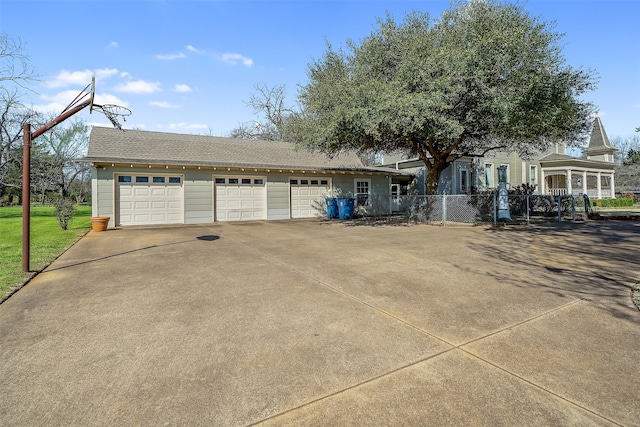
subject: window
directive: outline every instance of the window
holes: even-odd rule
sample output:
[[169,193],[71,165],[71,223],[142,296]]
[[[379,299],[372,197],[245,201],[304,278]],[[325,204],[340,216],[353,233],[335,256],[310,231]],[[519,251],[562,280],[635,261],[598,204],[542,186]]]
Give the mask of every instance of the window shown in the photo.
[[161,177],[155,176],[153,178],[153,183],[165,183],[165,177]]
[[128,183],[132,182],[132,177],[130,176],[118,176],[118,182],[124,183]]
[[468,179],[469,171],[464,169],[460,171],[460,189],[461,193],[467,193],[468,191]]
[[216,184],[225,184],[226,182],[225,178],[216,178],[215,181]]
[[264,184],[264,180],[262,179],[254,179],[254,184],[258,185],[262,185]]
[[356,206],[369,206],[370,184],[370,180],[355,180]]
[[136,180],[135,178],[136,183],[148,183],[149,181],[149,177],[147,176],[136,176]]
[[239,183],[239,179],[237,178],[229,178],[228,181],[229,184],[237,184]]
[[328,185],[328,180],[322,180],[320,181],[321,185]]
[[531,166],[530,167],[530,184],[535,185],[537,184],[537,167],[533,165]]
[[485,164],[485,185],[488,189],[489,188],[493,186],[493,164]]
[[[502,178],[506,184],[510,182],[510,168],[508,164],[501,164],[499,168],[499,174],[500,176],[500,171],[502,170],[504,174]],[[499,175],[499,181],[499,183],[501,179],[500,177]]]
[[177,184],[181,183],[181,177],[169,177],[169,183],[177,183]]
[[296,179],[291,179],[290,182],[290,184],[295,185],[299,184],[298,183],[298,180]]
[[311,185],[318,185],[318,180],[311,180]]
[[309,183],[309,181],[305,179],[301,180],[300,179],[300,184],[303,185],[308,185]]
[[247,178],[242,178],[242,184],[251,184],[251,179]]

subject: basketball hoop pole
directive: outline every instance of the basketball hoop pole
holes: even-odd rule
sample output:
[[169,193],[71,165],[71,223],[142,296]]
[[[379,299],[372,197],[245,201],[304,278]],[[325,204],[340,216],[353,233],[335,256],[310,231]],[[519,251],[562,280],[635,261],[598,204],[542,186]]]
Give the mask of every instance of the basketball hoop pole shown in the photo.
[[30,124],[26,122],[23,126],[23,151],[22,184],[22,273],[28,273],[30,268],[30,180],[30,175],[31,171],[30,162],[32,141],[34,139],[80,111],[90,105],[92,101],[90,100],[81,103],[65,112],[60,115],[32,133]]

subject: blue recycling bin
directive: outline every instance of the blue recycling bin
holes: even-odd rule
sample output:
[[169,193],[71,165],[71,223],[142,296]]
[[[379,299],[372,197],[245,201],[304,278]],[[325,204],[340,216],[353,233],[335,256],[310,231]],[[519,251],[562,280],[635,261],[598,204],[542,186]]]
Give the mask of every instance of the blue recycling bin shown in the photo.
[[337,200],[336,198],[326,198],[327,212],[327,219],[329,219],[338,218],[339,212]]
[[355,198],[340,198],[337,199],[339,218],[340,220],[349,219],[354,219],[354,210]]

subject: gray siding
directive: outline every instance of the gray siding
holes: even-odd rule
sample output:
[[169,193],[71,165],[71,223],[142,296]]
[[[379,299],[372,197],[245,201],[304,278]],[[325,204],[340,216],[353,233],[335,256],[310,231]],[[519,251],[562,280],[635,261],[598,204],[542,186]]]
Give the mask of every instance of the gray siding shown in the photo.
[[282,174],[269,174],[267,177],[267,220],[273,220],[290,219],[290,195],[288,175]]
[[[210,223],[214,221],[214,176],[231,174],[236,175],[244,175],[243,173],[231,172],[226,174],[218,173],[212,170],[180,169],[173,168],[167,169],[136,167],[132,168],[128,167],[101,167],[93,169],[93,187],[94,191],[93,216],[108,216],[112,218],[110,224],[112,228],[115,223],[115,202],[116,198],[114,176],[118,174],[142,174],[149,175],[158,174],[181,175],[183,180],[184,200],[184,213],[183,217],[186,224],[205,223]],[[290,219],[290,190],[289,181],[291,173],[275,173],[257,174],[266,177],[267,203],[267,220]],[[317,175],[319,179],[328,179],[332,184],[332,192],[334,197],[345,196],[352,197],[355,192],[355,180],[360,179],[367,179],[371,181],[371,194],[389,196],[390,178],[383,175],[362,175],[337,173]],[[253,173],[246,176],[257,176]]]
[[195,171],[186,170],[184,176],[184,222],[187,224],[204,223],[213,222],[213,177],[210,170],[206,171],[199,170]]
[[92,197],[98,200],[92,211],[92,216],[107,216],[111,217],[109,224],[110,228],[114,226],[115,217],[114,206],[114,183],[113,170],[103,170],[99,167],[96,171],[97,177],[96,190],[97,188],[97,195],[94,194]]

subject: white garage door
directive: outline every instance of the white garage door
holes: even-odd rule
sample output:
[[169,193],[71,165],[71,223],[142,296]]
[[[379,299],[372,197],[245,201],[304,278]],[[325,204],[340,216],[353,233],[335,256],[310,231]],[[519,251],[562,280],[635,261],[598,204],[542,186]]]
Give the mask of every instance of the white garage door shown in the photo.
[[116,216],[117,225],[175,224],[183,222],[183,180],[181,176],[158,175],[119,175],[117,179]]
[[305,218],[323,216],[326,212],[325,198],[330,194],[329,179],[290,178],[291,200],[291,218]]
[[215,177],[215,201],[216,221],[223,221],[263,220],[267,219],[265,177],[223,176],[222,177]]

